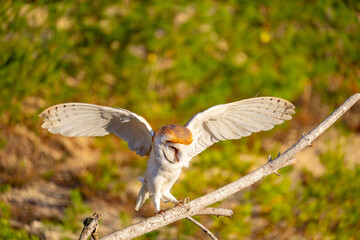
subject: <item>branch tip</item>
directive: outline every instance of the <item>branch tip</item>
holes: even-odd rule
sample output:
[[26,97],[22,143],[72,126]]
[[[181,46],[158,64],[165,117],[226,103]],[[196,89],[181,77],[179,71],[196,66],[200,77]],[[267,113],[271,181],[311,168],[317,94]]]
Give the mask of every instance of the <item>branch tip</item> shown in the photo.
[[85,240],[89,238],[90,236],[90,235],[96,240],[98,240],[99,239],[97,235],[97,230],[99,226],[99,220],[101,217],[101,215],[100,214],[95,212],[90,218],[87,218],[83,221],[84,227],[80,235],[80,236],[79,240]]

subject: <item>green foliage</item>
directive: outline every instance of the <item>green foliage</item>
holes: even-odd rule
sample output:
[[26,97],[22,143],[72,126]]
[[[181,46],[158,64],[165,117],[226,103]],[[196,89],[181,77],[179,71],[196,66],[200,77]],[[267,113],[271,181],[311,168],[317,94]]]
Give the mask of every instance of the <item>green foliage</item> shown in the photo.
[[359,195],[360,183],[358,179],[360,172],[360,167],[356,164],[353,169],[348,169],[343,161],[343,155],[340,151],[330,151],[322,156],[322,163],[328,168],[323,176],[317,179],[313,179],[309,173],[305,177],[304,182],[301,184],[306,187],[302,195],[304,204],[299,206],[299,224],[307,225],[306,234],[315,234],[319,231],[324,234],[324,238],[336,238],[341,235],[345,239],[356,239],[360,237],[358,229],[360,221],[360,211],[359,207],[360,201]]
[[[281,181],[276,182],[275,180],[276,176],[270,176],[267,180],[268,183],[260,184],[256,194],[256,199],[261,205],[262,209],[262,213],[268,215],[271,222],[275,223],[280,221],[285,220],[292,215],[292,211],[289,199],[294,199],[295,197],[296,191],[292,191],[290,187],[291,181],[289,178],[286,178]],[[292,193],[295,196],[291,196]]]
[[[248,1],[239,3],[235,1],[215,2],[211,1],[171,3],[164,1],[141,2],[87,1],[76,2],[68,1],[4,2],[0,8],[0,53],[0,80],[1,98],[0,115],[6,114],[2,121],[12,125],[24,121],[21,112],[24,107],[21,103],[35,97],[46,101],[49,105],[65,101],[83,101],[121,106],[146,115],[147,119],[159,118],[163,121],[170,119],[188,119],[193,114],[212,105],[258,95],[272,95],[294,100],[309,86],[331,103],[336,104],[359,87],[359,79],[356,73],[360,56],[358,52],[360,32],[355,9],[359,9],[359,3],[355,1],[345,2],[332,0],[309,3],[305,1],[278,3],[263,1],[254,2]],[[32,125],[38,118],[26,117]]]
[[249,235],[251,230],[251,221],[249,221],[252,214],[252,209],[253,205],[250,203],[241,202],[233,210],[235,214],[231,218],[219,217],[212,217],[214,222],[214,231],[218,233],[222,238],[227,239],[240,239],[245,236]]
[[158,239],[158,237],[159,233],[156,231],[152,231],[154,232],[147,233],[143,236],[142,236],[138,239],[154,240]]
[[71,202],[72,203],[65,211],[65,215],[63,221],[63,228],[66,229],[70,230],[74,232],[80,229],[81,229],[82,225],[81,222],[80,215],[86,213],[90,213],[91,211],[90,207],[85,204],[84,205],[83,198],[81,192],[77,189],[76,189],[71,192],[70,196]]
[[3,149],[7,143],[6,139],[0,138],[0,149]]
[[[140,114],[150,122],[155,130],[165,123],[185,123],[192,115],[213,105],[255,96],[271,95],[285,98],[291,101],[306,99],[309,94],[319,96],[327,105],[336,106],[351,94],[359,91],[360,51],[359,1],[317,0],[311,2],[303,0],[297,1],[167,1],[163,0],[147,1],[78,1],[65,0],[61,1],[1,1],[0,9],[0,128],[25,125],[39,135],[40,122],[38,115],[45,107],[62,102],[78,101],[125,108]],[[214,228],[224,239],[238,239],[249,235],[254,227],[251,220],[259,215],[265,219],[269,227],[261,234],[266,234],[279,224],[284,222],[310,237],[335,238],[339,236],[360,238],[355,230],[359,228],[359,197],[354,197],[359,188],[359,166],[352,169],[345,167],[338,152],[330,152],[322,158],[327,170],[323,176],[315,177],[306,171],[301,182],[293,182],[288,168],[282,171],[282,177],[271,176],[240,196],[233,219],[213,218]],[[238,142],[226,142],[217,144],[192,162],[190,167],[182,177],[181,184],[174,184],[173,195],[193,198],[236,179],[250,171],[252,163],[241,161],[238,153],[261,154],[262,138],[245,138]],[[125,186],[109,154],[120,150],[108,139],[98,146],[104,151],[95,169],[89,169],[79,177],[83,188],[72,192],[73,205],[66,210],[64,228],[74,231],[80,227],[78,216],[90,210],[83,202],[81,194],[88,194],[86,190],[120,192]],[[1,217],[2,225],[12,238],[24,232],[11,229],[7,218]],[[187,222],[180,226],[185,237],[192,235],[194,230]],[[131,161],[131,166],[137,168],[145,167],[142,161]],[[157,239],[160,233],[155,232],[145,235],[145,239]],[[0,135],[0,150],[5,147],[8,140]],[[45,179],[52,179],[53,171],[42,173]],[[0,192],[8,191],[10,185],[1,185]],[[120,149],[128,149],[125,142],[120,142]],[[121,215],[121,219],[128,221],[128,217]]]
[[97,163],[96,167],[87,172],[84,176],[81,176],[81,182],[83,183],[93,191],[100,190],[100,191],[119,192],[124,189],[125,185],[117,180],[121,178],[118,173],[118,168],[116,167],[116,163],[110,160],[106,157],[101,157]]
[[343,161],[343,156],[340,151],[330,151],[322,156],[322,161],[326,168],[324,175],[320,177],[314,177],[311,172],[306,172],[301,181],[293,182],[288,173],[282,174],[280,178],[276,176],[270,176],[263,180],[257,188],[248,193],[250,202],[255,200],[254,204],[261,206],[261,210],[260,214],[274,226],[281,222],[285,222],[289,226],[294,226],[299,232],[303,231],[308,237],[321,235],[321,239],[337,239],[339,235],[346,239],[356,239],[360,237],[358,230],[360,220],[359,209],[360,200],[359,195],[353,193],[359,193],[360,184],[357,180],[360,173],[360,167],[356,165],[353,169],[346,167]]
[[11,187],[10,184],[4,183],[6,184],[0,184],[0,193],[4,193],[10,191]]
[[11,213],[11,209],[10,206],[9,206],[4,203],[0,201],[0,230],[1,228],[0,235],[0,239],[7,240],[36,240],[39,238],[38,237],[30,235],[23,229],[18,230],[13,228],[10,224],[9,221]]
[[[281,226],[293,227],[298,235],[305,235],[311,238],[320,237],[324,239],[337,239],[340,235],[345,239],[358,239],[360,235],[358,231],[360,219],[360,214],[359,210],[360,202],[359,194],[360,184],[357,180],[360,175],[360,168],[357,164],[352,168],[347,167],[343,161],[344,157],[341,145],[334,151],[330,150],[320,157],[326,169],[325,173],[319,177],[315,177],[312,173],[305,170],[301,179],[294,180],[289,167],[280,171],[281,177],[270,175],[251,188],[242,192],[234,210],[233,218],[213,218],[212,230],[224,239],[238,239],[248,236],[256,225],[257,218],[261,217],[262,221],[266,221],[267,227],[259,233],[258,238],[263,238],[272,231],[281,231]],[[209,162],[220,165],[221,155],[214,154],[215,150],[209,150],[203,158],[198,160],[200,163],[187,172],[180,184],[176,184],[173,189],[176,196],[189,196],[194,198],[211,191],[212,187],[218,187],[238,178],[247,173],[239,174],[236,167],[232,167],[233,171],[225,171],[226,167],[222,166],[218,176],[208,165],[206,173],[199,174],[202,164]],[[229,158],[227,162],[241,163],[242,162]],[[187,226],[182,226],[185,232]]]

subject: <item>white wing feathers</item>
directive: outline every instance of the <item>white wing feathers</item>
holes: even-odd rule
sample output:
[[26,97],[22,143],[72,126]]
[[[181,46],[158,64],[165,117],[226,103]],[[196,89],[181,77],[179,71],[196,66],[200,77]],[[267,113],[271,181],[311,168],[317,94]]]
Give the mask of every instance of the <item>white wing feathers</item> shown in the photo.
[[43,111],[39,116],[45,118],[42,127],[52,133],[70,137],[102,136],[113,133],[127,142],[130,149],[136,152],[138,155],[143,156],[149,153],[152,145],[152,137],[154,133],[148,122],[142,117],[125,109],[100,106],[91,104],[79,103],[66,103],[53,106]]
[[193,141],[189,153],[189,157],[194,157],[208,147],[221,140],[230,139],[238,139],[249,135],[254,132],[265,131],[274,127],[274,125],[280,124],[287,120],[292,119],[291,114],[295,114],[294,105],[287,101],[279,98],[271,97],[262,97],[260,98],[253,98],[227,104],[217,105],[197,114],[191,118],[185,126],[193,133]]

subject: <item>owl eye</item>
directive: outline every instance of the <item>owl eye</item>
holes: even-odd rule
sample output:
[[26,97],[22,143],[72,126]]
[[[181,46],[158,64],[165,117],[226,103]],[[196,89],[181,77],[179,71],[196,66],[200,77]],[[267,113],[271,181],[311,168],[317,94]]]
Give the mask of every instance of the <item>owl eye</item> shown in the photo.
[[173,146],[169,146],[170,149],[174,151],[178,151],[176,150],[178,149]]

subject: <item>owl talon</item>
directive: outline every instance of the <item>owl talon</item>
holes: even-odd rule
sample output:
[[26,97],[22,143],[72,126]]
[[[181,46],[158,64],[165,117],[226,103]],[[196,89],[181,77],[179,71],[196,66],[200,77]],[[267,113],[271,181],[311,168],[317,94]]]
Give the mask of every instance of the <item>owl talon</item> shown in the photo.
[[186,203],[190,201],[189,197],[187,197],[183,200],[179,200],[175,205],[176,208],[178,206],[185,207],[189,212],[189,208],[185,206],[185,202]]
[[158,211],[155,211],[155,215],[159,215],[163,216],[164,220],[165,218],[165,211],[166,210],[162,209]]

